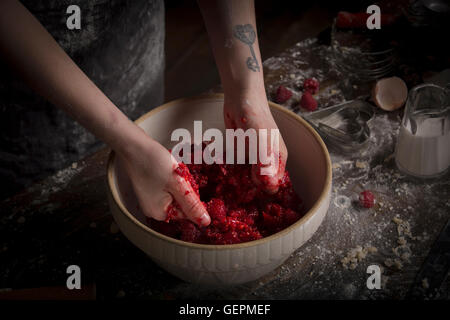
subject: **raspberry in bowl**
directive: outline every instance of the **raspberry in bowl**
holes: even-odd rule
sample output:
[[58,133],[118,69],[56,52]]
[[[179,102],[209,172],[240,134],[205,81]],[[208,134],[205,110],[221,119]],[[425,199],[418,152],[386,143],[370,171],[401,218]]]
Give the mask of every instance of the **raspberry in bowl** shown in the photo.
[[[194,152],[195,146],[193,143],[188,156],[190,161],[187,165],[181,162],[174,172],[191,184],[192,188],[199,198],[211,217],[211,223],[207,226],[199,226],[185,219],[173,219],[169,216],[165,221],[158,221],[152,218],[147,218],[147,225],[154,230],[171,237],[188,242],[204,244],[236,244],[260,239],[269,236],[286,228],[294,223],[302,217],[304,213],[302,201],[293,188],[288,171],[284,175],[279,182],[278,191],[273,194],[268,194],[261,185],[256,185],[251,178],[252,166],[248,164],[228,164],[222,163],[204,164],[194,164]],[[178,203],[172,203],[169,207],[169,214],[174,207],[179,207]],[[204,150],[207,144],[198,147]]]
[[[168,272],[186,281],[207,285],[235,285],[255,280],[274,270],[286,260],[295,250],[299,248],[315,233],[325,216],[329,205],[331,189],[331,163],[327,149],[320,137],[306,122],[297,115],[274,103],[270,102],[271,111],[278,126],[289,153],[286,169],[289,173],[289,183],[302,200],[298,215],[293,214],[287,210],[289,199],[286,191],[284,210],[281,194],[279,203],[267,201],[263,210],[266,214],[267,228],[273,226],[274,230],[260,230],[260,237],[251,227],[255,225],[250,219],[257,219],[263,212],[257,214],[247,207],[245,212],[222,206],[223,199],[211,197],[205,198],[210,213],[215,217],[211,220],[222,221],[228,217],[233,228],[246,229],[239,237],[239,243],[220,238],[220,233],[209,233],[211,239],[217,238],[215,242],[197,241],[199,234],[189,223],[181,227],[183,234],[177,234],[169,229],[165,230],[150,227],[146,217],[141,213],[129,182],[113,152],[109,156],[107,168],[108,198],[111,211],[120,229],[128,239]],[[193,132],[193,121],[202,119],[203,129],[214,128],[224,131],[223,110],[223,95],[206,95],[197,97],[172,101],[151,111],[140,118],[135,122],[156,140],[170,150],[174,144],[170,138],[171,131],[182,127]],[[270,221],[270,217],[277,217],[285,210],[286,222],[277,225],[276,221]],[[239,194],[241,202],[249,201],[253,193],[248,190]],[[248,231],[248,239],[244,238]]]

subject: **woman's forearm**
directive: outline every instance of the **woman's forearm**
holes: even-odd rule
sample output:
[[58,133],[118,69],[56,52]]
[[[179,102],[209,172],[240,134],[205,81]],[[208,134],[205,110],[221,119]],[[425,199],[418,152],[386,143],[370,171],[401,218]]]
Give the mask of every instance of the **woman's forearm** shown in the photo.
[[245,91],[258,91],[264,95],[264,88],[263,73],[255,21],[254,0],[198,0],[207,29],[215,58],[220,74],[226,96]]
[[131,151],[132,145],[131,141],[143,141],[143,132],[126,117],[77,66],[31,13],[16,0],[5,0],[0,2],[0,54],[22,77],[36,92],[66,112],[91,132],[118,152],[126,153]]

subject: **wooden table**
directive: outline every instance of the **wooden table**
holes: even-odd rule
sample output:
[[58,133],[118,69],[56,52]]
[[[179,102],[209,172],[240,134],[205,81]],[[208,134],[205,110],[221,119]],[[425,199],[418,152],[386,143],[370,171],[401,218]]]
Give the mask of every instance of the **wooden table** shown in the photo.
[[[401,174],[395,167],[393,153],[402,111],[388,113],[376,110],[375,116],[370,124],[371,134],[369,147],[363,152],[350,156],[330,152],[333,164],[333,189],[330,208],[322,225],[307,243],[292,254],[285,264],[267,276],[248,284],[222,289],[203,288],[181,281],[162,270],[120,233],[109,212],[106,197],[105,165],[109,150],[105,148],[22,192],[0,203],[0,287],[4,293],[10,288],[64,287],[67,279],[66,268],[73,264],[81,266],[83,283],[97,289],[91,296],[99,299],[130,298],[173,299],[177,298],[294,299],[376,299],[387,298],[400,299],[405,296],[431,245],[450,216],[450,174],[435,180],[418,181]],[[279,84],[283,84],[294,91],[294,97],[284,105],[300,114],[305,113],[297,107],[303,80],[313,75],[322,83],[318,98],[320,108],[358,97],[366,97],[372,84],[356,82],[339,73],[330,57],[330,47],[322,43],[320,38],[302,41],[278,56],[264,61],[266,88],[271,99]],[[382,289],[370,291],[366,285],[368,265],[382,266]],[[355,200],[362,189],[370,189],[376,194],[377,203],[373,209],[361,209]],[[378,250],[353,263],[341,262],[358,246],[363,250],[372,246]],[[448,299],[450,284],[448,279],[442,286],[439,298]],[[392,265],[388,259],[402,262]]]

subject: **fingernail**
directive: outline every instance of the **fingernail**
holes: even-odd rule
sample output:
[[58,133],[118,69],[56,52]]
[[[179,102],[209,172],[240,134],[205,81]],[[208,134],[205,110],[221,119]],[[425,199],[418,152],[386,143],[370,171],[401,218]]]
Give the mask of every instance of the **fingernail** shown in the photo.
[[204,213],[199,219],[200,224],[203,226],[208,226],[210,224],[211,220],[208,214]]

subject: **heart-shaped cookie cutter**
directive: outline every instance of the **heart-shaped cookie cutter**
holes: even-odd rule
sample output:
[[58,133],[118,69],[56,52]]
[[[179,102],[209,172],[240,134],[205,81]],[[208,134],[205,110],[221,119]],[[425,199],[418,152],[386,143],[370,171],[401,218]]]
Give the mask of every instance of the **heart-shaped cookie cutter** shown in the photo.
[[304,117],[318,132],[322,137],[327,145],[331,148],[336,149],[345,153],[351,153],[367,147],[370,136],[370,131],[368,123],[373,117],[374,113],[373,106],[369,103],[363,100],[352,100],[314,112]]

